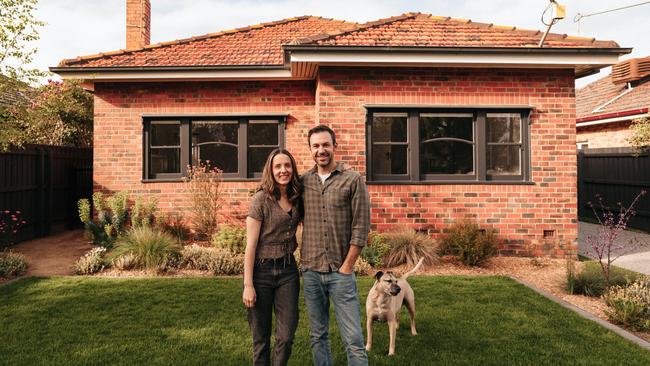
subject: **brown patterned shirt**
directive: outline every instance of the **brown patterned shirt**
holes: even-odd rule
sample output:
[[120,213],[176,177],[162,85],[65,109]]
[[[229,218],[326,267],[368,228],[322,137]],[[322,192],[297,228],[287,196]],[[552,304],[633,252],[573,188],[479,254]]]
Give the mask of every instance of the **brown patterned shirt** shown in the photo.
[[330,176],[322,183],[315,167],[304,174],[301,178],[303,185],[304,218],[303,239],[301,250],[301,266],[306,269],[322,272],[337,271],[344,261],[350,245],[365,246],[369,229],[370,221],[369,198],[365,183],[358,172],[351,170],[344,170],[340,162]]
[[273,197],[269,197],[267,193],[263,191],[259,191],[252,197],[249,209],[248,216],[262,223],[259,237],[256,249],[256,259],[269,259],[280,258],[295,251],[297,244],[295,236],[297,227],[300,220],[300,214],[298,208],[294,205],[290,214],[281,208],[278,201]]

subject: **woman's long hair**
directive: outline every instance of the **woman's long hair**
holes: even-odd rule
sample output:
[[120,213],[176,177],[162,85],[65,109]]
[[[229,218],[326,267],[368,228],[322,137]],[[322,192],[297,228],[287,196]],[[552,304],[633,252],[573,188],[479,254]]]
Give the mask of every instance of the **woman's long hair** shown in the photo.
[[270,197],[279,200],[280,198],[280,191],[275,181],[273,174],[273,161],[274,157],[280,154],[287,155],[290,159],[293,171],[291,179],[287,187],[287,195],[289,200],[293,205],[297,205],[302,194],[302,190],[295,160],[291,153],[285,149],[279,148],[273,150],[269,155],[265,163],[263,171],[260,185],[258,189],[263,191]]

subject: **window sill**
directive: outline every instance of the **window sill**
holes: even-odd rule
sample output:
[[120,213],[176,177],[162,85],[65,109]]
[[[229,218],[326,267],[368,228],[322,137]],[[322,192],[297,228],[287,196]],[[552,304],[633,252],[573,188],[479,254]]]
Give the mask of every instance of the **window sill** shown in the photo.
[[[168,178],[164,179],[141,179],[141,183],[181,183],[185,181],[183,178]],[[224,178],[220,181],[225,182],[258,182],[262,179],[258,178]]]
[[446,181],[367,181],[365,185],[452,185],[450,184],[457,185],[535,185],[536,183],[532,181],[485,181],[463,180],[448,180]]

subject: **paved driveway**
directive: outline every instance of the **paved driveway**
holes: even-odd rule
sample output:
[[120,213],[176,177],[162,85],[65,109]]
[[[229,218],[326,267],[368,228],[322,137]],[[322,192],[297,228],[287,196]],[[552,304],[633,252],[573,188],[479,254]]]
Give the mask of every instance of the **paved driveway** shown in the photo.
[[[629,230],[625,230],[619,238],[619,243],[625,245],[625,249],[615,252],[614,256],[623,253],[614,263],[617,266],[625,268],[650,275],[650,234],[643,233]],[[595,256],[587,241],[589,236],[596,237],[601,229],[599,225],[583,222],[579,222],[579,254],[589,257],[594,258]]]

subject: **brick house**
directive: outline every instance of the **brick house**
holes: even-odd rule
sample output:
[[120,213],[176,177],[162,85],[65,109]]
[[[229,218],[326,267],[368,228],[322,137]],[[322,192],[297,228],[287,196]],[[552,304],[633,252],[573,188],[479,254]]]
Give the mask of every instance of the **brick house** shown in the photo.
[[230,213],[243,215],[268,151],[283,145],[295,154],[301,173],[313,166],[306,140],[307,130],[317,124],[329,124],[338,134],[338,157],[365,176],[372,200],[372,228],[383,232],[403,224],[435,235],[456,219],[472,215],[483,225],[495,228],[503,239],[502,254],[563,256],[576,253],[577,228],[574,79],[618,62],[619,55],[631,52],[614,42],[550,34],[541,49],[537,45],[543,33],[413,12],[364,24],[307,16],[299,17],[163,43],[149,45],[149,1],[127,1],[127,49],[64,60],[51,70],[66,78],[81,78],[95,94],[94,189],[158,195],[162,211],[180,210],[189,205],[180,181],[188,164],[208,159],[224,170]]
[[629,128],[633,120],[648,115],[650,103],[650,57],[627,60],[613,66],[611,75],[591,83],[576,91],[576,118],[577,136],[576,141],[579,148],[606,148],[631,146],[627,140],[631,132]]

